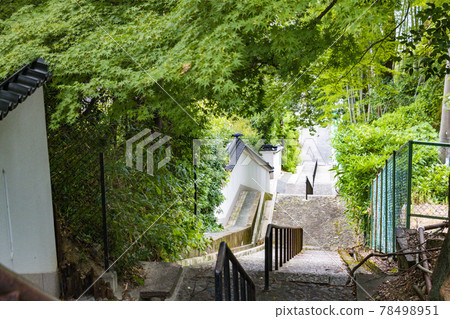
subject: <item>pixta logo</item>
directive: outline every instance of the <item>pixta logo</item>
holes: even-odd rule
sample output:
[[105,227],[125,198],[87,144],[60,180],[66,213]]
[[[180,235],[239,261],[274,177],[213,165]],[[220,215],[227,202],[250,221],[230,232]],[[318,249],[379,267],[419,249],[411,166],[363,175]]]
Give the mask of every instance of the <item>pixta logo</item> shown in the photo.
[[[162,135],[163,134],[157,132],[151,133],[150,129],[145,129],[126,141],[126,165],[129,167],[133,167],[142,172],[144,171],[144,151],[146,155],[146,172],[153,177],[154,171],[154,153],[171,139],[171,137]],[[171,158],[171,147],[169,144],[165,150],[165,157],[157,163],[157,169],[161,168],[169,162]],[[133,158],[133,150],[135,147],[135,164]]]

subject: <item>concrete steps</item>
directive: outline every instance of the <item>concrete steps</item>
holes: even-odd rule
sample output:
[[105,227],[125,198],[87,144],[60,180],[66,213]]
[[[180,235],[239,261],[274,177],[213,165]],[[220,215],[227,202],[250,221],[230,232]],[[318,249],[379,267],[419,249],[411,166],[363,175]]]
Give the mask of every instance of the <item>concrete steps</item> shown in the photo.
[[[348,276],[345,266],[337,252],[317,250],[306,250],[285,264],[279,270],[270,272],[270,291],[264,291],[264,251],[257,252],[246,256],[236,257],[253,280],[257,288],[257,300],[267,301],[272,300],[294,301],[315,300],[355,300],[352,287],[345,285],[348,281]],[[185,269],[183,279],[179,284],[178,294],[172,300],[214,300],[214,279],[213,272],[215,263],[211,262],[183,268]]]
[[[334,251],[314,250],[305,250],[290,260],[277,270],[270,273],[270,276],[280,281],[290,281],[300,283],[306,283],[323,284],[339,286],[345,286],[349,279],[345,264],[340,257],[338,253]],[[264,251],[249,255],[238,259],[246,270],[251,271],[264,273]]]
[[[289,173],[284,173],[282,177],[278,182],[277,188],[277,192],[281,194],[298,195],[306,195],[306,178],[307,176],[312,183],[315,162],[308,161],[297,167],[295,174]],[[314,195],[336,195],[336,191],[334,187],[334,173],[329,170],[333,167],[330,165],[318,165],[316,175],[314,186]]]

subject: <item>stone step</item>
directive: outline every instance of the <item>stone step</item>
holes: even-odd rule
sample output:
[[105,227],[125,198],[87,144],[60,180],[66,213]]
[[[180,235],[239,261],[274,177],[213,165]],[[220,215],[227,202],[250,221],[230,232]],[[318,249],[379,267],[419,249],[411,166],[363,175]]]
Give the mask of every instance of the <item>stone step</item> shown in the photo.
[[276,209],[273,216],[273,223],[280,226],[297,227],[302,227],[304,232],[303,235],[304,245],[322,247],[323,250],[336,250],[340,247],[352,247],[357,244],[358,238],[354,233],[352,228],[347,221],[344,212],[345,208],[344,204],[340,202],[338,197],[332,196],[309,196],[307,201],[304,197],[292,195],[278,195]]
[[[335,285],[345,285],[349,280],[347,268],[337,252],[333,251],[319,250],[305,250],[284,264],[277,270],[272,271],[269,275],[279,281],[292,281],[302,283],[309,283]],[[264,273],[264,251],[262,251],[251,255],[237,258],[246,271]]]
[[140,289],[139,294],[140,295],[139,300],[154,301],[162,301],[171,297],[179,281],[182,271],[182,267],[176,263],[156,262],[141,262],[142,266],[145,273],[144,278],[144,286]]
[[[286,301],[323,300],[355,300],[352,287],[346,285],[348,277],[345,267],[339,256],[336,252],[308,250],[292,259],[277,271],[271,271],[270,276],[270,291],[264,291],[264,251],[259,252],[246,256],[238,257],[239,261],[255,283],[257,290],[257,300],[267,301],[272,300]],[[174,300],[214,300],[214,269],[215,263],[209,263],[185,268],[184,276],[178,294]]]

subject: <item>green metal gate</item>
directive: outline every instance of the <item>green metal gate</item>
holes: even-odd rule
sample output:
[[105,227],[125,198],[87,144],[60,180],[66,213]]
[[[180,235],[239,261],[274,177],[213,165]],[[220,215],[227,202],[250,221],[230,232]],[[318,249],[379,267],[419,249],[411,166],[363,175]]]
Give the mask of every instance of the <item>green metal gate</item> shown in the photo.
[[[448,177],[450,173],[449,161],[450,155],[450,144],[414,141],[409,141],[398,150],[393,152],[392,156],[386,160],[384,167],[380,170],[377,176],[372,182],[370,194],[370,205],[369,209],[370,223],[370,247],[376,251],[387,252],[392,252],[396,251],[395,234],[395,227],[401,227],[408,228],[431,223],[433,219],[448,220],[450,215],[448,204]],[[437,187],[424,191],[422,185],[427,182],[427,178],[434,178],[438,176],[439,180],[433,181]]]

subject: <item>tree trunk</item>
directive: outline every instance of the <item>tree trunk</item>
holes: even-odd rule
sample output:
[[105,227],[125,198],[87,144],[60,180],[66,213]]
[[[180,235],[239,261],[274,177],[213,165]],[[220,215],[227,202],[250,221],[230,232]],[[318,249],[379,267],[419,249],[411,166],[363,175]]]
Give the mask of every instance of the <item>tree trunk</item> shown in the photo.
[[[450,74],[447,74],[445,78],[444,89],[444,93],[442,105],[441,122],[440,126],[439,141],[443,143],[450,143]],[[441,160],[445,163],[448,156],[447,152],[441,152]],[[448,60],[447,64],[450,68],[450,63]],[[450,47],[448,51],[450,55]]]
[[432,277],[432,288],[430,293],[428,299],[434,301],[448,299],[443,295],[448,295],[448,291],[443,291],[442,286],[446,280],[450,275],[450,231],[448,231],[446,238],[443,244],[442,249],[438,258]]

